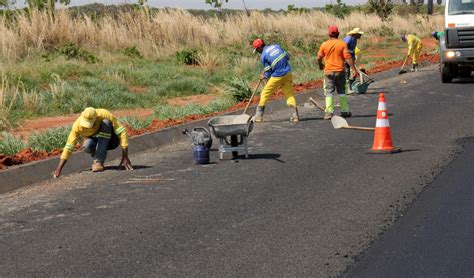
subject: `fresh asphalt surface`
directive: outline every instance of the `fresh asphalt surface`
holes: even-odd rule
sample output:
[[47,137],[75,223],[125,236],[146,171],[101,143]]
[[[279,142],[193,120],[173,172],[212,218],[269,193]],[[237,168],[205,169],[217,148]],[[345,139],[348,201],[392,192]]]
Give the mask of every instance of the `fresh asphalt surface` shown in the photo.
[[419,197],[409,209],[405,215],[365,253],[361,257],[345,276],[350,277],[474,277],[474,240],[473,236],[474,228],[473,214],[474,202],[473,188],[474,180],[474,171],[473,167],[474,155],[474,138],[465,141],[465,151],[448,166],[440,175]]
[[[309,106],[301,107],[302,122],[288,123],[289,111],[273,111],[268,107],[264,123],[256,125],[250,137],[250,159],[218,161],[216,151],[212,153],[214,163],[206,166],[192,165],[189,143],[183,142],[131,157],[137,168],[134,172],[117,171],[114,167],[102,173],[83,172],[29,187],[0,196],[0,276],[193,276],[210,277],[300,276],[323,277],[342,275],[349,268],[356,275],[369,268],[371,256],[382,256],[385,246],[400,254],[405,251],[390,236],[390,226],[402,232],[412,231],[418,216],[437,211],[435,205],[451,208],[453,213],[459,209],[472,209],[472,203],[460,198],[473,193],[453,179],[446,178],[453,196],[435,195],[424,201],[423,195],[437,189],[433,181],[463,150],[462,139],[474,136],[474,85],[472,80],[442,85],[435,65],[414,73],[398,75],[394,72],[385,74],[386,78],[375,83],[367,94],[350,97],[354,118],[348,120],[353,125],[374,126],[379,90],[386,93],[394,143],[406,151],[392,155],[378,155],[368,154],[373,138],[372,132],[334,130],[329,122],[322,120],[322,113]],[[455,238],[467,240],[461,233],[454,233],[451,241],[431,242],[429,238],[437,238],[442,235],[420,233],[420,242],[408,235],[410,257],[423,252],[422,239],[433,245],[440,243],[439,251],[452,244],[462,252]],[[424,217],[419,224],[432,227],[442,221],[465,228],[460,218],[427,215],[436,223],[426,223]],[[387,261],[380,258],[374,271],[365,273],[385,276],[383,266]],[[399,269],[384,268],[393,275],[418,273],[433,276],[429,269],[424,272],[403,272]],[[472,181],[472,174],[465,167],[451,175],[462,173]],[[445,261],[447,271],[459,262]],[[418,197],[423,203],[419,212],[410,212],[417,209]],[[447,276],[460,276],[455,273],[441,272]],[[456,159],[450,167],[457,169]],[[452,258],[463,256],[455,253]]]

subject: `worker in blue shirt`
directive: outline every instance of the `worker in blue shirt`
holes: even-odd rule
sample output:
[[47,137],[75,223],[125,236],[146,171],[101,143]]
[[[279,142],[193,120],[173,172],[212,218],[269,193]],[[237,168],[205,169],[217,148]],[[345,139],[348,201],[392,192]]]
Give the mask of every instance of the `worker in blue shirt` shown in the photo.
[[262,122],[265,106],[270,97],[271,94],[281,88],[287,101],[288,106],[295,110],[290,118],[290,121],[295,122],[299,121],[296,99],[294,95],[293,84],[293,76],[289,62],[290,57],[284,49],[282,49],[280,45],[276,44],[266,46],[262,39],[256,39],[253,43],[254,53],[256,52],[261,53],[261,61],[264,68],[264,72],[260,77],[261,80],[268,80],[262,92],[259,104],[254,118],[256,122]]
[[[365,33],[361,31],[360,28],[355,28],[346,34],[348,35],[343,39],[346,44],[348,48],[354,63],[356,62],[356,56],[357,40]],[[348,94],[350,94],[354,93],[352,90],[352,84],[354,80],[349,79],[351,76],[350,67],[346,62],[345,65],[345,70],[348,89]]]

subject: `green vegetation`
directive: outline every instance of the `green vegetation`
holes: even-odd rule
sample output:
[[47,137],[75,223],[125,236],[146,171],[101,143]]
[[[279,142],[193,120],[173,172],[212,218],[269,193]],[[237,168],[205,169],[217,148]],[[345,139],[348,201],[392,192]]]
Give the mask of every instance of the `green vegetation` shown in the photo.
[[132,129],[136,130],[143,129],[149,127],[152,122],[153,118],[149,117],[147,118],[129,117],[125,117],[120,119],[120,122],[128,126]]
[[13,155],[26,148],[30,148],[35,151],[46,151],[50,152],[56,149],[63,148],[69,134],[71,127],[62,127],[58,128],[54,128],[48,129],[38,133],[34,133],[30,136],[26,142],[19,137],[12,135],[11,133],[5,132],[0,133],[0,154],[9,155]]
[[155,115],[158,119],[162,120],[171,119],[180,119],[190,115],[204,115],[216,112],[225,110],[237,103],[234,99],[228,96],[224,96],[204,105],[196,104],[193,103],[180,107],[165,105],[159,105],[155,107]]
[[252,90],[250,87],[249,82],[243,79],[238,77],[233,77],[235,78],[231,78],[227,87],[227,92],[231,94],[232,97],[238,101],[242,101],[250,98],[252,94]]
[[8,155],[12,155],[17,153],[21,150],[25,148],[26,148],[27,144],[24,143],[21,139],[6,132],[2,132],[1,134],[0,132],[0,154]]
[[34,133],[29,137],[28,142],[28,147],[29,147],[36,151],[44,151],[44,150],[49,152],[55,149],[63,148],[68,136],[70,131],[71,131],[71,127],[61,127],[59,128],[54,128],[45,130],[39,133]]

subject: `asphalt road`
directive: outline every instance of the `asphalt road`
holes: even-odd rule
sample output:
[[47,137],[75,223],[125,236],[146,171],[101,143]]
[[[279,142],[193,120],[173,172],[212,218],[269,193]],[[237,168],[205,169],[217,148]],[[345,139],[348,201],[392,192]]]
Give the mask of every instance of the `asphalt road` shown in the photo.
[[242,276],[301,276],[324,277],[341,275],[354,261],[355,257],[365,250],[399,218],[418,195],[462,150],[461,139],[474,135],[473,121],[474,85],[466,81],[454,84],[441,84],[435,65],[416,73],[398,75],[394,72],[386,74],[387,78],[374,84],[368,94],[350,97],[354,118],[349,120],[352,125],[374,126],[379,90],[386,93],[394,143],[406,151],[393,155],[368,155],[373,140],[371,132],[334,130],[329,122],[322,120],[322,114],[310,106],[300,109],[304,122],[288,123],[289,111],[272,111],[268,106],[265,123],[256,126],[250,137],[251,159],[234,161],[217,161],[217,153],[213,152],[213,164],[206,166],[192,165],[190,146],[185,142],[153,150],[131,158],[138,169],[130,173],[114,169],[98,174],[83,172],[0,196],[0,276],[199,276],[203,277]]
[[474,138],[465,141],[465,151],[455,159],[417,199],[407,211],[406,215],[396,223],[367,251],[357,259],[357,263],[346,273],[344,277],[474,277],[474,220],[473,216],[474,208],[474,197],[473,193],[474,177],[474,170],[472,162],[474,161]]

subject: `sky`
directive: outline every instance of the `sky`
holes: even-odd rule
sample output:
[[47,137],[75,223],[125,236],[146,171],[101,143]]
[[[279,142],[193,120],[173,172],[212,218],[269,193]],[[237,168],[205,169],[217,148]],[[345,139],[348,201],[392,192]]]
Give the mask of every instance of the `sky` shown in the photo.
[[[286,9],[289,4],[293,4],[297,7],[319,7],[331,2],[332,0],[256,0],[244,0],[249,9],[260,9],[271,8],[275,10]],[[187,9],[209,9],[211,5],[205,4],[205,0],[149,0],[149,5],[155,7],[173,7]],[[71,6],[95,3],[113,4],[134,3],[138,1],[126,0],[71,0]],[[243,5],[242,0],[229,0],[229,2],[224,4],[224,8],[237,9],[243,9]],[[363,0],[345,0],[344,3],[351,4],[357,4],[367,2]],[[333,0],[334,3],[337,1]],[[18,0],[19,2],[23,0]]]

